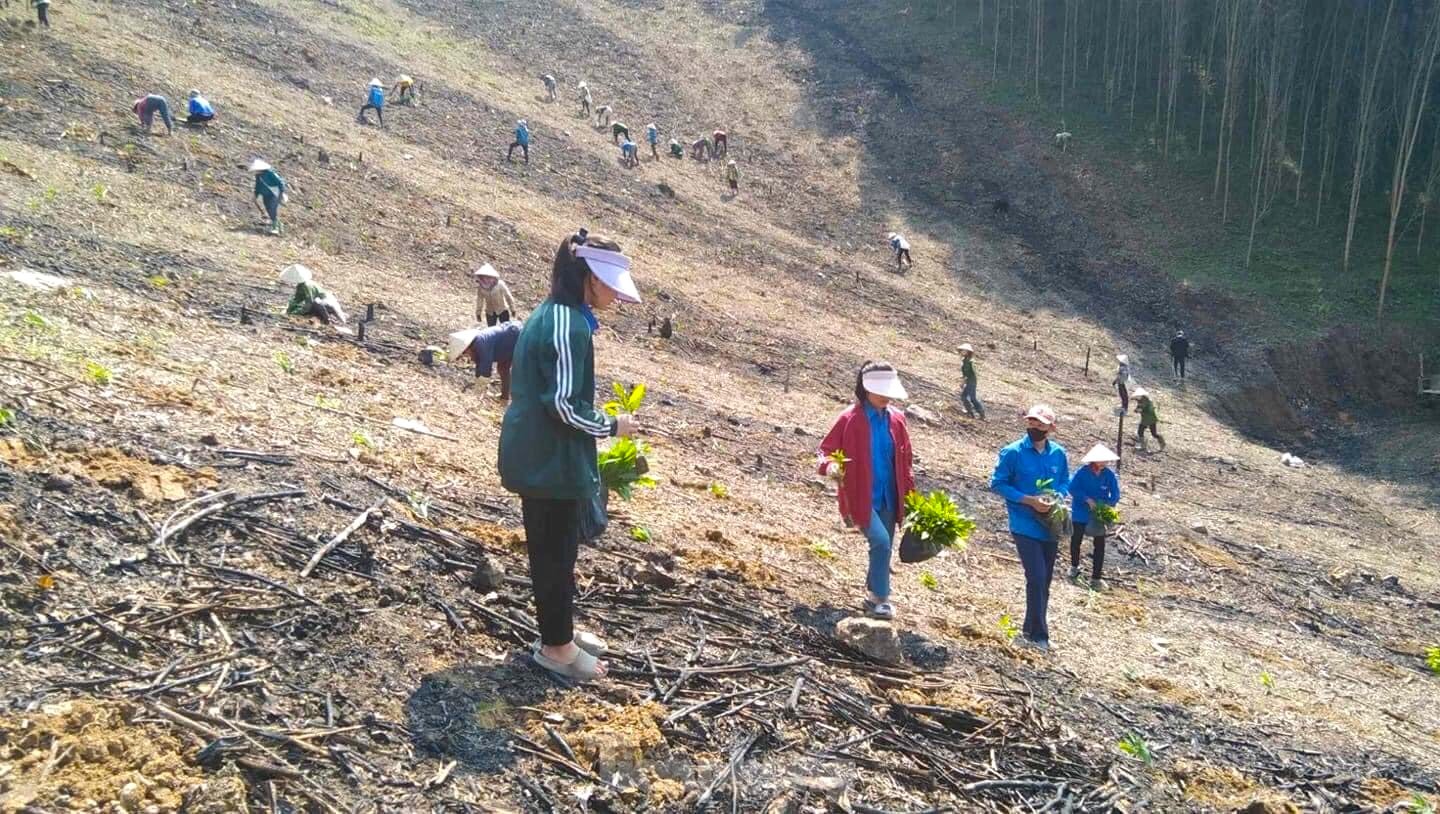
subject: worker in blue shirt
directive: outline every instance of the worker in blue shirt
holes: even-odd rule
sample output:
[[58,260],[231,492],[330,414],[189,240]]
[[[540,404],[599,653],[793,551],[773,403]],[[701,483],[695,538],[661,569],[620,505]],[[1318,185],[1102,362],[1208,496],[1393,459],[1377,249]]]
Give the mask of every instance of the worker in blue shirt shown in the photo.
[[652,157],[658,160],[658,143],[659,133],[658,126],[652,122],[646,127],[646,139],[650,146],[652,151]]
[[368,123],[366,112],[371,109],[375,110],[380,126],[383,126],[384,87],[380,79],[374,77],[369,84],[367,100],[360,110],[356,121],[360,123]]
[[1071,513],[1073,528],[1070,543],[1071,567],[1069,573],[1070,581],[1078,583],[1081,542],[1088,532],[1094,540],[1094,551],[1090,585],[1091,590],[1101,591],[1105,589],[1102,574],[1105,553],[1106,525],[1091,515],[1099,504],[1104,504],[1113,508],[1120,499],[1120,487],[1117,475],[1108,465],[1119,460],[1118,456],[1103,444],[1096,444],[1084,457],[1070,482]]
[[467,358],[473,361],[476,378],[489,378],[498,367],[501,388],[500,397],[503,402],[509,402],[511,395],[511,371],[515,345],[523,324],[517,320],[511,320],[493,326],[457,332],[450,335],[449,354],[456,363]]
[[517,147],[521,147],[525,163],[528,163],[528,146],[530,138],[527,121],[524,118],[517,121],[515,132],[515,138],[509,147],[507,154],[507,160],[513,160],[513,150]]
[[212,106],[199,90],[190,90],[188,104],[188,113],[185,123],[191,125],[208,123],[214,118],[215,114]]
[[622,165],[629,167],[633,167],[638,165],[638,146],[628,138],[621,144],[622,158]]
[[1040,404],[1032,407],[1026,414],[1026,436],[1000,450],[990,486],[992,491],[1005,498],[1010,528],[1026,578],[1026,612],[1021,643],[1044,651],[1051,647],[1046,619],[1050,589],[1059,543],[1044,518],[1055,506],[1040,494],[1048,488],[1064,497],[1068,492],[1070,480],[1066,453],[1063,447],[1048,439],[1056,425],[1056,415],[1047,405]]

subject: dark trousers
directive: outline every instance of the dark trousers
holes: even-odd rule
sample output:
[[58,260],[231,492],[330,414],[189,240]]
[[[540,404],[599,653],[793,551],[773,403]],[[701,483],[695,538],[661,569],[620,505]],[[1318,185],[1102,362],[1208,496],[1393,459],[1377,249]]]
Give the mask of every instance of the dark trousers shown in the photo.
[[1122,412],[1128,412],[1129,396],[1127,386],[1123,382],[1117,384],[1117,387],[1121,402],[1121,406]]
[[487,327],[492,327],[510,320],[510,313],[508,310],[500,313],[486,313],[486,321]]
[[713,152],[716,157],[724,157],[728,152],[728,142],[726,138],[715,139],[715,142]]
[[729,187],[732,191],[738,191],[738,181],[732,179],[728,181]]
[[37,8],[38,22],[46,28],[51,27],[48,18],[48,5],[39,5]]
[[279,223],[278,215],[281,199],[278,195],[276,196],[262,196],[262,203],[273,227]]
[[652,157],[658,159],[658,148],[656,143],[652,142],[650,144],[652,151]]
[[522,512],[536,613],[542,644],[550,646],[566,645],[573,640],[573,619],[575,588],[574,570],[580,541],[579,524],[579,501],[522,497]]
[[365,113],[369,110],[374,110],[376,113],[378,121],[383,125],[383,112],[381,107],[368,103],[366,103],[360,110],[357,119],[361,121],[365,121]]
[[[1105,552],[1106,537],[1102,534],[1093,538],[1094,542],[1093,565],[1091,575],[1092,581],[1101,579]],[[1076,521],[1072,534],[1070,544],[1070,556],[1072,568],[1078,569],[1080,561],[1080,549],[1085,533],[1085,524]]]
[[214,118],[214,114],[188,114],[185,123],[191,125],[208,123],[210,121]]
[[967,416],[977,414],[983,419],[985,416],[985,411],[983,406],[977,396],[977,382],[973,381],[967,381],[962,391],[961,398],[962,406],[966,412]]
[[897,266],[903,263],[914,265],[910,255],[910,250],[906,249],[897,249],[896,252],[897,262]]
[[1144,433],[1148,429],[1153,437],[1164,443],[1164,439],[1157,431],[1157,423],[1149,423],[1142,419],[1137,432],[1137,439],[1143,439]]
[[518,147],[522,149],[523,156],[526,163],[528,163],[528,144],[516,141],[511,144],[507,152],[507,160],[512,158],[514,149]]
[[1059,546],[1055,540],[1043,540],[1012,533],[1026,578],[1026,611],[1022,632],[1027,639],[1036,642],[1049,642],[1049,637],[1046,619],[1051,583]]
[[1172,358],[1175,372],[1181,379],[1185,379],[1185,375],[1187,356],[1177,356]]

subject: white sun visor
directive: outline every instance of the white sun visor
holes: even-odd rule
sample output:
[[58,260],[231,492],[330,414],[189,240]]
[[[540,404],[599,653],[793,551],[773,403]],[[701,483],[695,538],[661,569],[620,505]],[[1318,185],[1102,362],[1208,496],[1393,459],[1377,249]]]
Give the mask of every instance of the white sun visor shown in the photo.
[[631,259],[620,253],[583,245],[576,249],[576,255],[585,259],[592,273],[608,287],[613,290],[621,301],[638,305],[642,300],[629,271]]
[[907,399],[908,395],[896,371],[890,370],[876,370],[865,373],[862,378],[863,387],[868,392],[891,399],[902,400]]

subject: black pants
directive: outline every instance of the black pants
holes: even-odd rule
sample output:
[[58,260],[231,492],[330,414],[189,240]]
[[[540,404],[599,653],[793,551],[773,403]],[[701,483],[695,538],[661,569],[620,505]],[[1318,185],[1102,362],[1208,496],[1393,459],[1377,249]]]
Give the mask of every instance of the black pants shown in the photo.
[[1043,540],[1012,533],[1026,579],[1026,612],[1022,630],[1025,637],[1034,642],[1049,642],[1047,617],[1050,589],[1058,548],[1057,541],[1050,539]]
[[367,103],[361,108],[357,117],[358,120],[362,121],[364,120],[366,111],[373,110],[376,112],[378,121],[383,125],[383,112],[381,108],[375,105]]
[[1147,428],[1148,428],[1152,436],[1163,445],[1165,444],[1163,437],[1157,432],[1157,423],[1146,423],[1142,417],[1141,422],[1137,431],[1137,441],[1143,440],[1144,434]]
[[1181,379],[1185,378],[1187,356],[1177,356],[1172,358],[1175,372]]
[[50,25],[48,18],[48,5],[37,5],[37,10],[38,20],[40,24],[49,29]]
[[510,313],[508,310],[500,313],[486,313],[486,321],[487,327],[492,327],[498,324],[504,323],[510,321]]
[[715,139],[714,154],[717,157],[724,157],[728,152],[728,143],[726,139]]
[[896,249],[897,266],[903,263],[913,265],[913,262],[910,255],[910,250],[906,249]]
[[580,540],[579,525],[579,501],[522,497],[522,512],[536,613],[542,644],[550,646],[566,645],[573,640],[573,620],[575,589],[574,569]]
[[185,123],[191,125],[202,124],[207,123],[214,118],[214,114],[188,114]]
[[[1076,521],[1072,532],[1070,547],[1071,566],[1075,569],[1079,569],[1081,544],[1085,535],[1085,524]],[[1094,542],[1093,565],[1091,575],[1092,581],[1101,579],[1104,559],[1106,538],[1103,534],[1093,538]]]
[[528,163],[528,145],[517,141],[511,144],[507,153],[507,161],[513,156],[513,150],[517,147],[521,148],[525,162]]
[[1126,386],[1123,382],[1117,384],[1117,386],[1121,402],[1121,406],[1122,412],[1128,412],[1129,398],[1129,394]]

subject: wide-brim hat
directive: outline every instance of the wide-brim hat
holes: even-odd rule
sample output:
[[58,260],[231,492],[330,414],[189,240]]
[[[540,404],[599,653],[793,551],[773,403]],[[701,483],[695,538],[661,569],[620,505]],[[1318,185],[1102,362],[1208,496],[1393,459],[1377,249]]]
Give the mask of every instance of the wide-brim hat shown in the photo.
[[373,87],[383,87],[383,84],[379,78],[372,78],[368,84],[368,86]]
[[898,237],[898,233],[892,232],[887,235],[887,240],[894,240]]
[[593,274],[603,283],[613,291],[622,302],[637,304],[643,302],[629,270],[631,263],[631,259],[620,253],[582,244],[576,250],[576,256],[584,259]]
[[497,279],[501,276],[496,269],[488,262],[473,271],[473,276],[477,277],[492,277]]
[[199,97],[201,95],[199,89],[193,89],[189,91],[188,97],[192,99]]
[[1094,463],[1110,463],[1119,461],[1119,456],[1102,443],[1099,443],[1092,447],[1081,460],[1082,465],[1086,465]]
[[272,169],[271,165],[264,161],[258,158],[253,160],[249,166],[249,172],[256,173],[267,171]]
[[313,282],[313,272],[302,264],[293,264],[283,268],[280,277],[280,282],[289,285],[296,285]]
[[968,343],[963,343],[957,347],[960,352],[967,352],[974,353],[975,351],[972,345]]
[[1132,399],[1149,398],[1150,393],[1142,387],[1138,387],[1130,394]]
[[867,392],[890,399],[903,400],[908,398],[908,394],[901,381],[897,372],[893,370],[871,370],[862,375],[862,386]]
[[474,340],[484,329],[478,327],[459,331],[449,334],[447,346],[447,359],[453,361],[459,358],[469,347]]
[[1114,357],[1119,363],[1124,364],[1128,364],[1129,362],[1128,355],[1124,354],[1118,354]]
[[1039,421],[1043,424],[1053,427],[1056,423],[1056,415],[1052,408],[1044,404],[1036,404],[1031,407],[1024,417],[1027,419],[1033,419]]

